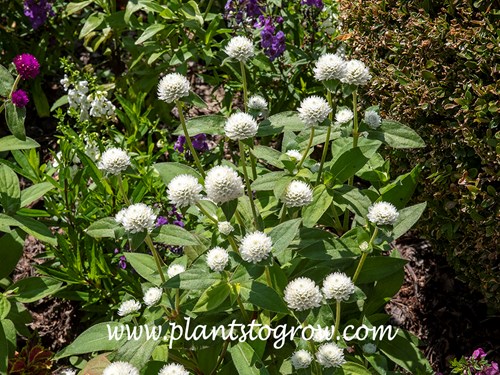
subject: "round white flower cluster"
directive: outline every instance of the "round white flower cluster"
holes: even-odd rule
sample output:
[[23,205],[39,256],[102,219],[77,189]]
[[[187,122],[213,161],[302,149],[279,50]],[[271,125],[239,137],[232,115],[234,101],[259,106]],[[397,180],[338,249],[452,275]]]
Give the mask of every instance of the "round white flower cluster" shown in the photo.
[[227,166],[215,166],[207,172],[205,180],[205,189],[208,198],[218,204],[224,203],[236,199],[244,194],[244,188],[243,181],[233,169]]
[[161,299],[163,291],[161,288],[157,287],[150,287],[144,294],[143,300],[146,305],[148,306],[152,306],[154,305]]
[[215,247],[207,252],[207,264],[212,271],[217,272],[222,272],[228,263],[229,259],[229,255],[227,251],[220,247]]
[[117,315],[121,316],[125,316],[131,314],[140,310],[141,306],[140,302],[139,302],[135,300],[129,300],[122,302],[118,309]]
[[335,114],[335,119],[338,124],[345,124],[352,120],[354,118],[354,114],[353,113],[350,109],[346,108],[343,108]]
[[224,130],[227,137],[233,140],[241,140],[250,138],[254,137],[257,133],[258,125],[254,118],[250,114],[239,112],[231,115],[228,119],[225,124]]
[[336,367],[340,367],[346,362],[344,358],[343,350],[333,343],[327,343],[320,346],[316,354],[316,358],[318,362],[325,368]]
[[255,264],[267,258],[272,248],[272,241],[270,237],[264,233],[259,231],[247,234],[243,238],[239,249],[241,257],[245,261],[250,262]]
[[336,272],[329,275],[324,279],[323,284],[322,292],[326,299],[334,299],[338,301],[347,301],[352,294],[353,294],[355,290],[355,286],[350,277],[343,273]]
[[258,95],[254,95],[249,98],[248,103],[248,108],[254,110],[259,111],[263,111],[267,110],[268,103],[267,102],[262,96]]
[[185,271],[185,267],[183,265],[179,264],[173,264],[168,267],[167,272],[168,277],[171,278]]
[[346,63],[344,59],[337,54],[328,53],[321,56],[316,63],[314,70],[314,75],[317,80],[322,81],[334,80],[335,79],[339,80],[343,77],[345,73]]
[[290,309],[300,311],[302,311],[320,306],[323,297],[319,288],[312,279],[304,277],[300,277],[288,283],[284,292],[284,299]]
[[181,174],[173,178],[168,185],[167,190],[167,196],[170,202],[174,205],[178,207],[183,207],[190,206],[195,204],[202,198],[201,194],[200,194],[203,188],[201,184],[199,183],[197,178],[191,175]]
[[223,222],[219,222],[218,225],[218,229],[220,233],[227,236],[233,232],[234,228],[230,223],[230,222],[225,221]]
[[292,149],[287,151],[286,154],[287,155],[291,158],[298,162],[299,161],[302,159],[302,153],[298,150]]
[[291,207],[300,207],[305,206],[311,203],[313,199],[313,192],[310,186],[306,183],[302,181],[294,180],[289,184],[284,193],[281,199],[286,206]]
[[127,153],[127,152],[119,148],[108,148],[100,157],[100,159],[97,165],[98,169],[102,170],[107,174],[113,175],[117,175],[124,171],[130,164],[130,158]]
[[154,228],[157,216],[150,207],[142,203],[137,203],[123,209],[115,215],[115,221],[122,225],[128,233],[139,233],[145,231],[145,230],[150,231]]
[[321,343],[326,341],[330,339],[331,331],[327,328],[317,328],[316,330],[315,328],[314,334],[312,338],[314,342]]
[[158,374],[159,375],[189,375],[189,373],[185,368],[185,367],[179,364],[168,364],[161,368],[161,369]]
[[341,79],[342,82],[348,84],[352,85],[361,86],[366,85],[370,81],[372,77],[370,74],[368,69],[363,62],[359,60],[354,59],[346,62],[345,73]]
[[90,116],[98,118],[106,117],[111,117],[115,116],[115,111],[116,107],[106,98],[108,92],[102,91],[96,91],[95,95],[89,95],[88,100],[91,100],[90,107],[91,105],[90,112]]
[[138,369],[130,363],[121,361],[117,361],[112,363],[105,368],[102,374],[103,375],[139,375],[140,373]]
[[399,213],[394,205],[388,202],[382,202],[384,201],[375,203],[368,208],[368,212],[367,217],[368,220],[376,225],[391,225],[399,218]]
[[317,125],[323,122],[328,116],[332,110],[327,101],[319,96],[310,96],[302,101],[300,106],[298,109],[299,114],[299,118],[304,122],[307,127],[312,127]]
[[372,110],[368,110],[367,112],[366,110],[364,117],[364,121],[370,128],[375,129],[381,126],[381,118],[379,114],[376,111]]
[[252,41],[246,37],[240,36],[236,36],[230,40],[225,49],[226,54],[231,58],[240,61],[245,62],[254,55],[254,49]]
[[185,96],[189,96],[190,84],[188,80],[182,75],[178,73],[170,73],[163,77],[160,81],[158,85],[157,93],[159,99],[164,101],[167,103],[171,103],[176,101]]
[[309,367],[312,361],[312,357],[309,351],[301,349],[293,353],[291,360],[292,364],[295,369],[303,369]]

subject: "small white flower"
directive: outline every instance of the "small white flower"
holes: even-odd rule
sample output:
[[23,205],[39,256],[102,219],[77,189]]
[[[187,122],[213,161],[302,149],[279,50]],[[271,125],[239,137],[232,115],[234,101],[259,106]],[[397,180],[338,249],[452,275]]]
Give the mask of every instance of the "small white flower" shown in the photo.
[[185,271],[185,267],[183,265],[179,264],[173,264],[168,267],[167,272],[168,277],[171,278]]
[[377,348],[377,347],[375,344],[371,343],[367,343],[362,346],[363,353],[364,352],[367,354],[373,354],[376,352]]
[[313,198],[313,192],[310,186],[306,183],[298,180],[294,180],[289,184],[284,193],[281,199],[286,206],[291,207],[301,207],[307,205],[311,203]]
[[364,117],[364,121],[370,128],[375,129],[381,126],[381,118],[379,114],[375,111],[371,110],[367,111],[366,110]]
[[342,109],[335,114],[335,119],[338,124],[345,124],[352,120],[354,118],[354,114],[353,113],[350,109],[346,108]]
[[329,275],[324,279],[323,284],[322,292],[326,299],[334,299],[338,301],[344,301],[348,300],[350,296],[354,293],[355,289],[354,283],[352,282],[351,278],[344,273],[335,272]]
[[272,241],[270,237],[264,233],[259,231],[255,231],[257,232],[250,233],[243,237],[239,250],[240,250],[240,254],[243,260],[249,262],[253,263],[257,263],[266,258],[267,258],[272,248]]
[[157,95],[159,99],[164,101],[167,103],[171,103],[176,101],[185,96],[189,96],[190,84],[188,80],[182,75],[178,73],[172,73],[168,74],[161,79],[158,85]]
[[331,108],[326,100],[318,96],[310,96],[302,101],[300,106],[298,109],[299,114],[299,118],[304,122],[307,127],[315,126],[323,122],[328,116],[332,112]]
[[321,343],[331,339],[332,333],[330,329],[326,328],[316,328],[314,334],[312,338],[314,342]]
[[227,236],[234,230],[234,228],[230,223],[230,222],[225,221],[223,222],[219,222],[218,224],[218,228],[219,232]]
[[77,370],[68,368],[62,370],[57,374],[60,375],[75,375],[77,374]]
[[370,206],[368,209],[367,219],[376,225],[392,225],[396,221],[399,216],[399,213],[394,205],[388,202],[377,202]]
[[167,194],[169,201],[173,204],[178,207],[184,207],[194,205],[202,198],[201,194],[200,194],[203,188],[201,184],[199,183],[197,178],[191,175],[184,174],[176,176],[172,179],[168,185],[167,190]]
[[366,85],[370,81],[372,77],[370,74],[368,69],[362,61],[353,59],[346,62],[345,73],[341,79],[342,82],[347,84],[359,86]]
[[326,368],[335,367],[340,367],[346,362],[344,358],[343,350],[333,343],[327,343],[320,346],[316,354],[316,358],[319,363]]
[[117,314],[120,316],[125,316],[138,311],[140,310],[141,306],[140,302],[139,302],[135,300],[129,300],[122,302],[118,310]]
[[346,62],[340,55],[328,53],[321,56],[316,63],[314,70],[314,75],[317,80],[322,81],[333,80],[335,79],[340,80],[344,76],[346,68]]
[[215,166],[207,172],[205,180],[205,189],[208,198],[218,204],[230,201],[244,195],[244,188],[243,181],[233,169],[227,166]]
[[119,362],[114,362],[107,366],[104,370],[102,374],[103,375],[139,375],[139,371],[136,367],[129,363],[128,362],[118,361]]
[[138,203],[130,206],[125,209],[123,209],[115,215],[115,221],[123,226],[127,232],[132,233],[137,233],[142,232],[145,230],[149,231],[153,229],[156,221],[157,216],[150,207],[142,203]]
[[291,149],[293,150],[289,150],[285,153],[291,158],[296,160],[294,161],[299,161],[301,160],[303,155],[302,154],[299,150]]
[[222,272],[228,263],[229,259],[229,255],[227,251],[220,247],[215,247],[207,252],[207,264],[212,271],[217,272]]
[[225,49],[225,51],[229,57],[236,60],[245,62],[254,55],[254,51],[253,42],[249,39],[242,36],[238,36],[231,39]]
[[309,351],[301,349],[293,353],[291,360],[292,364],[295,369],[301,369],[309,367],[312,361],[312,357]]
[[178,364],[168,364],[161,368],[161,369],[158,374],[159,375],[189,375],[189,372],[182,365]]
[[284,299],[290,309],[300,311],[302,311],[320,306],[323,298],[320,290],[313,280],[305,277],[300,277],[288,283],[284,292]]
[[65,91],[68,91],[69,87],[70,83],[71,84],[69,79],[67,75],[68,74],[65,74],[63,79],[60,80],[61,85],[62,84]]
[[254,110],[259,111],[263,111],[267,110],[268,103],[267,102],[262,96],[258,95],[254,95],[249,98],[248,103],[248,108]]
[[359,245],[359,247],[362,252],[366,252],[369,248],[369,246],[368,242],[365,241],[363,242]]
[[130,158],[127,153],[123,150],[118,148],[109,148],[102,154],[99,161],[97,165],[98,168],[108,174],[113,175],[117,175],[124,171],[130,164]]
[[150,287],[145,293],[143,299],[144,303],[148,306],[152,306],[154,305],[161,299],[163,291],[161,288],[155,287]]
[[241,140],[251,138],[255,136],[258,129],[258,125],[254,118],[250,114],[239,112],[231,115],[228,119],[225,124],[224,130],[227,137],[233,140]]
[[114,116],[115,112],[115,107],[106,97],[107,93],[102,91],[97,91],[96,93],[87,97],[87,101],[90,102],[90,116],[99,118],[107,116],[110,117]]

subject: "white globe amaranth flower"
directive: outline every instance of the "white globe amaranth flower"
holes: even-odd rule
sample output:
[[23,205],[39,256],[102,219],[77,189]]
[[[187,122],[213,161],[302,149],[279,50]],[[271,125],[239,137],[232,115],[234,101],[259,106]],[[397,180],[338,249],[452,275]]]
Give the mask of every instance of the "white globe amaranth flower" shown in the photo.
[[334,299],[338,301],[344,301],[348,300],[350,296],[354,293],[355,287],[350,277],[349,277],[344,273],[336,272],[329,275],[324,279],[323,284],[322,292],[326,299]]
[[215,272],[222,272],[228,263],[229,261],[229,256],[228,252],[224,249],[220,247],[215,247],[207,252],[206,258],[207,264],[210,269]]
[[302,154],[299,150],[292,149],[287,151],[286,154],[287,155],[291,158],[297,160],[295,161],[299,161],[301,160],[303,155]]
[[288,283],[284,292],[284,299],[290,309],[300,311],[306,310],[320,306],[323,297],[319,288],[312,279],[304,277],[300,277]]
[[333,110],[325,99],[318,96],[310,96],[302,101],[300,106],[298,109],[299,117],[305,124],[308,127],[316,126],[324,121]]
[[348,84],[352,85],[361,86],[366,85],[370,81],[372,77],[368,69],[363,62],[359,60],[354,59],[347,61],[345,68],[345,73],[341,79],[342,82]]
[[57,374],[60,375],[75,375],[77,374],[77,370],[76,369],[66,368],[67,369],[63,369]]
[[249,114],[241,112],[237,112],[239,113],[232,114],[225,123],[224,130],[227,137],[233,140],[241,140],[250,138],[254,137],[257,133],[258,125],[255,119]]
[[263,111],[267,110],[268,103],[267,102],[262,96],[258,95],[254,95],[249,98],[248,103],[248,108],[254,110],[259,111]]
[[172,364],[168,364],[161,368],[158,374],[159,375],[189,375],[189,373],[185,368],[185,367],[179,364],[173,363]]
[[375,129],[381,126],[381,118],[379,114],[375,111],[373,110],[369,110],[365,112],[364,117],[364,121],[370,128]]
[[236,36],[230,40],[225,49],[225,51],[230,58],[240,61],[245,62],[254,55],[254,49],[253,42],[249,38],[242,36]]
[[125,316],[136,312],[140,310],[141,306],[140,302],[139,302],[135,300],[129,300],[122,302],[118,309],[117,315],[121,316]]
[[335,80],[333,79],[341,80],[345,73],[346,69],[346,62],[340,55],[328,53],[321,56],[316,63],[314,70],[314,76],[317,80],[322,81]]
[[168,267],[167,272],[168,277],[171,278],[185,271],[185,267],[183,265],[179,264],[173,264]]
[[336,344],[332,343],[328,343],[321,345],[318,349],[316,353],[316,358],[318,362],[325,368],[336,367],[340,367],[346,362],[344,358],[343,349],[339,348]]
[[140,373],[138,369],[130,363],[122,361],[116,361],[118,362],[113,362],[105,368],[102,374],[103,375],[139,375]]
[[126,151],[119,148],[109,148],[102,154],[97,165],[99,169],[104,171],[107,174],[113,175],[117,175],[127,169],[130,164],[130,158]]
[[149,231],[154,228],[157,216],[150,207],[145,204],[141,203],[137,203],[130,206],[124,209],[117,213],[115,217],[115,221],[122,225],[128,233],[137,233],[142,232],[146,230]]
[[375,203],[368,208],[368,212],[367,217],[368,220],[376,225],[391,225],[399,218],[399,213],[395,206],[391,203],[382,201]]
[[143,300],[146,305],[148,306],[152,306],[156,304],[161,299],[163,292],[162,288],[156,287],[150,287],[144,294]]
[[363,345],[362,346],[362,350],[367,354],[373,354],[377,351],[377,347],[375,344],[371,343],[367,343]]
[[163,77],[160,81],[158,85],[157,95],[159,99],[169,103],[175,102],[183,97],[189,96],[190,84],[186,77],[178,73],[170,73]]
[[218,225],[218,229],[220,233],[227,236],[233,232],[234,228],[230,223],[230,222],[225,221],[223,222],[219,222]]
[[305,206],[311,203],[313,199],[313,192],[310,186],[306,183],[298,180],[294,180],[289,184],[284,193],[281,199],[286,206],[291,207],[300,207]]
[[270,237],[266,234],[259,231],[247,234],[241,241],[241,244],[239,249],[241,257],[245,261],[250,262],[255,264],[267,258],[272,248],[272,241]]
[[341,124],[345,124],[352,120],[354,118],[354,114],[353,113],[350,109],[346,108],[345,108],[343,109],[342,109],[335,114],[335,119],[337,123]]
[[319,328],[319,327],[315,329],[312,339],[314,342],[321,343],[326,341],[331,340],[332,333],[330,329],[326,328]]
[[302,349],[293,353],[291,360],[292,364],[295,369],[303,369],[309,367],[313,359],[311,353],[306,350]]
[[205,179],[205,189],[208,198],[218,204],[224,203],[238,198],[239,197],[244,195],[244,187],[242,179],[235,170],[227,166],[215,166],[207,172]]
[[202,185],[199,183],[197,178],[191,175],[182,174],[173,178],[168,185],[167,190],[167,196],[170,202],[174,205],[178,207],[185,207],[195,205],[202,197],[200,193],[203,189]]
[[363,242],[359,245],[360,250],[363,252],[365,252],[369,250],[369,243],[365,241]]

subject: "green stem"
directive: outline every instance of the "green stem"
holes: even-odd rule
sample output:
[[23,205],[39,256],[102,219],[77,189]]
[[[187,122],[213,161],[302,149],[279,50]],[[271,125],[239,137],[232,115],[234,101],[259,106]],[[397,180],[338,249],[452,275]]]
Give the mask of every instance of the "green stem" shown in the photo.
[[178,289],[176,289],[175,300],[175,310],[176,316],[178,316],[180,311],[180,290]]
[[203,19],[207,19],[206,18],[213,4],[214,0],[210,0],[208,4],[204,14]]
[[122,175],[118,175],[117,177],[119,188],[119,190],[123,197],[123,199],[128,206],[132,205],[131,204],[130,199],[129,201],[127,194],[126,196],[125,191],[123,186],[123,182],[121,176]]
[[182,103],[181,101],[177,101],[176,103],[179,114],[179,118],[182,126],[186,142],[187,143],[191,153],[192,154],[196,165],[203,179],[205,178],[205,173],[201,165],[200,161],[196,152],[192,144],[190,137],[188,133],[184,116],[182,110]]
[[265,266],[265,270],[266,280],[268,284],[268,285],[271,289],[272,287],[273,289],[271,276],[270,274],[269,267],[267,266]]
[[[254,181],[257,177],[256,163],[256,159],[252,152],[251,153],[251,149],[249,153],[251,166],[252,172],[252,177]],[[252,139],[252,148],[253,146],[253,137]]]
[[197,203],[196,204],[196,205],[203,214],[213,222],[216,224],[218,224],[218,220],[211,215],[205,210],[201,204]]
[[243,91],[244,107],[246,113],[248,110],[248,100],[247,83],[245,70],[245,66],[243,61],[240,61],[241,75],[242,77]]
[[[368,255],[368,252],[363,252],[361,258],[354,275],[352,279],[353,283],[357,282],[357,278],[358,278],[364,263]],[[371,238],[370,239],[368,247],[370,248],[378,233],[378,228],[375,228]]]
[[337,340],[337,336],[339,332],[340,319],[341,311],[341,302],[342,301],[338,300],[336,302],[336,314],[334,326],[334,331],[332,339],[335,341]]
[[152,253],[155,260],[156,265],[162,282],[163,284],[165,281],[165,277],[163,273],[162,266],[162,262],[158,253],[154,246],[151,238],[149,234],[149,233],[145,236],[145,241]]
[[281,211],[280,220],[280,224],[284,222],[286,219],[286,217],[287,209],[285,205],[283,205]]
[[255,228],[256,226],[257,230],[261,230],[260,227],[257,212],[256,210],[252,192],[250,183],[247,170],[245,154],[244,148],[243,144],[241,140],[238,141],[240,153],[240,159],[242,162],[243,169],[245,182],[246,184],[247,192],[250,202]]
[[335,229],[340,232],[337,234],[340,236],[343,232],[343,228],[341,223],[334,204],[333,203],[330,207],[335,220],[334,225]]
[[230,244],[233,250],[234,251],[239,254],[239,250],[237,245],[232,235],[228,235],[227,237]]
[[250,322],[249,318],[245,309],[242,302],[240,297],[238,293],[237,300],[237,302],[239,306],[240,310],[242,313],[243,318],[246,322]]
[[21,78],[21,77],[22,76],[18,75],[15,80],[10,92],[9,97],[10,98],[11,98],[13,93],[16,89],[19,82]]
[[301,167],[306,158],[313,141],[315,129],[313,126],[311,129],[311,132],[308,144],[306,148],[298,165],[297,166],[297,170],[300,170]]
[[324,164],[329,149],[329,145],[331,133],[333,118],[333,110],[332,97],[331,93],[328,89],[327,92],[327,96],[328,102],[332,110],[329,115],[329,120],[330,120],[327,131],[326,138],[323,149],[318,175],[316,182],[316,184],[319,184],[321,177]]
[[224,343],[220,354],[215,367],[214,368],[210,373],[209,375],[215,375],[224,358],[227,351],[228,346],[230,342],[230,341],[228,338]]
[[359,135],[358,128],[358,121],[357,100],[357,91],[352,92],[353,100],[353,112],[354,116],[353,121],[353,148],[357,147]]

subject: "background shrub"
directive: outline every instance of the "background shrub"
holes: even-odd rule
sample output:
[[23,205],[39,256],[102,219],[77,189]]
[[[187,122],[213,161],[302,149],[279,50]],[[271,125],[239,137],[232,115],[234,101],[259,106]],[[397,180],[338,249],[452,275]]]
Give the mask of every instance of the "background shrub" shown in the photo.
[[429,208],[420,224],[421,232],[427,234],[434,243],[436,250],[445,255],[460,275],[473,287],[481,290],[491,306],[500,306],[500,295],[498,289],[498,254],[500,231],[498,224],[499,210],[499,163],[500,144],[498,91],[500,78],[498,69],[499,39],[494,27],[494,18],[498,12],[489,1],[464,2],[460,1],[400,1],[368,0],[363,2],[344,2],[342,12],[345,31],[349,34],[349,44],[353,49],[353,57],[360,58],[369,64],[375,78],[367,93],[372,102],[379,102],[382,116],[389,116],[411,125],[425,140],[428,148],[392,154],[395,163],[390,164],[405,170],[419,162],[422,166],[422,181],[415,199],[429,202]]

